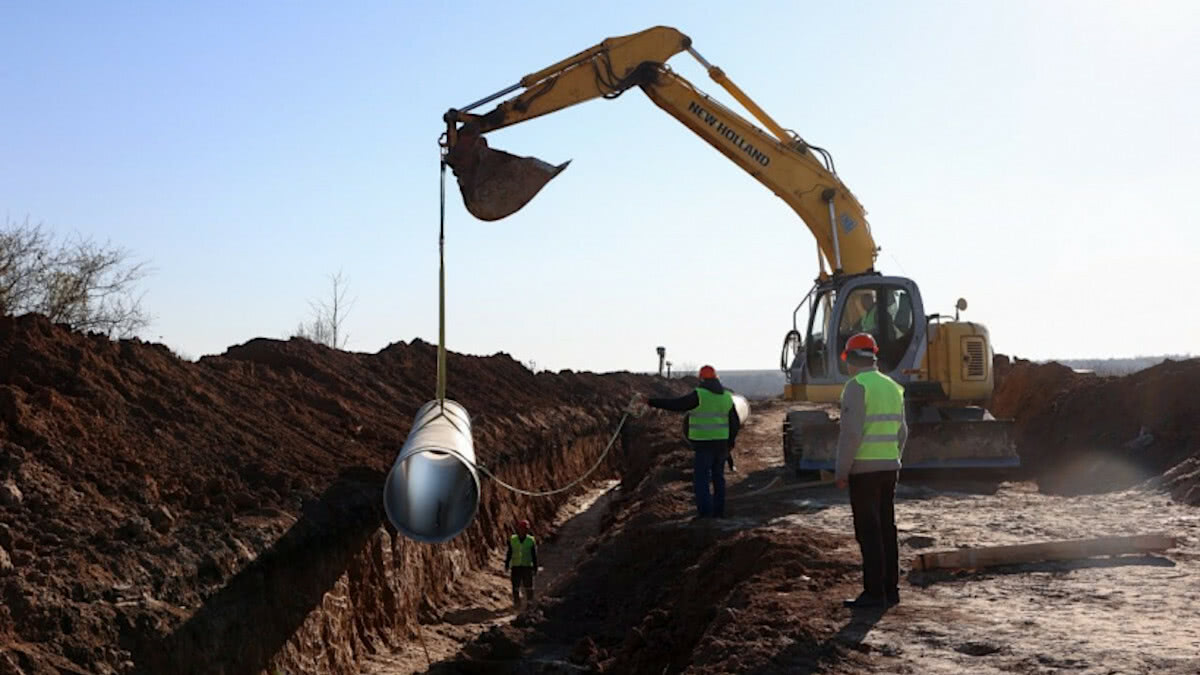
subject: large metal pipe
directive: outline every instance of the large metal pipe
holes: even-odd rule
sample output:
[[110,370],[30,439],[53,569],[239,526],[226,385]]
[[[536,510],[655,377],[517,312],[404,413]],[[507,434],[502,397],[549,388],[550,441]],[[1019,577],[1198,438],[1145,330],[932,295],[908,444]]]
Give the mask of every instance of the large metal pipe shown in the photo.
[[732,393],[733,403],[738,415],[740,425],[745,425],[751,415],[750,407],[746,398],[740,394]]
[[479,505],[480,485],[476,470],[470,419],[466,409],[452,400],[432,400],[423,405],[417,412],[412,428],[389,473],[384,486],[384,506],[388,519],[399,532],[414,540],[433,543],[447,542],[464,530],[473,520]]

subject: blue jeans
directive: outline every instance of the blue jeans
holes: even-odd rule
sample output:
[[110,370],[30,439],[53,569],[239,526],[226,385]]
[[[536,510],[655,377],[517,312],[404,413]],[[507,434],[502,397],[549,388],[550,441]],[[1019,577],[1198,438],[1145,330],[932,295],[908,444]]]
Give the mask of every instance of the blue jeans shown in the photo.
[[[697,448],[694,452],[694,486],[696,506],[700,517],[724,517],[725,497],[725,479],[724,472],[728,448],[719,449],[710,446],[705,448]],[[711,495],[709,488],[710,482],[712,486]]]

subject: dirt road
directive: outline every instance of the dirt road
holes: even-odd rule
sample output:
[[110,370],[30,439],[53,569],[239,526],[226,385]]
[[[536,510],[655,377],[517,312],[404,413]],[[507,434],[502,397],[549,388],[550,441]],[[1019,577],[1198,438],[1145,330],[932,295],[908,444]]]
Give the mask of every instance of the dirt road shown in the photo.
[[[910,573],[902,585],[903,604],[887,612],[848,623],[834,637],[864,656],[845,668],[830,663],[830,672],[987,673],[1032,673],[1068,671],[1084,673],[1200,672],[1200,508],[1172,503],[1166,495],[1138,490],[1068,498],[1040,495],[1032,483],[1005,483],[993,494],[903,483],[898,490],[897,516],[903,568],[916,551],[1162,531],[1180,538],[1182,546],[1162,556],[1135,556],[1005,567],[971,574]],[[830,489],[789,499],[797,513],[770,521],[772,527],[800,524],[836,531],[851,531],[850,509],[844,497]],[[749,467],[778,465],[778,443],[766,433],[745,463]],[[779,404],[757,410],[758,429],[776,428],[786,407]],[[857,547],[849,546],[836,553],[857,559]]]
[[[525,672],[500,668],[495,644],[504,644],[508,668],[537,654],[583,653],[587,658],[538,663],[539,672],[632,672],[651,667],[656,672],[861,673],[1196,673],[1200,665],[1200,509],[1173,503],[1159,492],[1136,491],[1070,498],[1041,495],[1032,483],[1006,483],[999,486],[901,484],[897,507],[903,569],[902,604],[885,612],[852,615],[839,601],[858,592],[857,557],[846,494],[831,487],[740,498],[787,475],[781,464],[779,432],[786,404],[760,402],[738,445],[738,473],[730,474],[730,519],[698,526],[688,521],[690,476],[678,468],[670,470],[653,508],[642,508],[643,519],[618,513],[608,532],[585,547],[600,552],[589,561],[580,549],[596,529],[597,508],[559,538],[565,556],[554,563],[557,569],[577,555],[577,575],[564,578],[520,629],[505,625],[503,636],[492,626],[506,623],[507,587],[499,576],[486,579],[475,608],[445,613],[425,634],[433,659],[449,655],[470,630],[492,629],[436,672]],[[969,574],[907,573],[908,562],[917,551],[1156,531],[1180,537],[1180,547],[1165,554],[998,568]],[[601,599],[615,590],[634,594],[626,604],[648,603],[644,612],[604,605]],[[409,659],[371,673],[423,671],[424,655]],[[657,557],[651,567],[630,569],[647,550]],[[649,523],[620,534],[622,523]],[[658,575],[644,588],[637,584],[646,575]],[[574,631],[561,624],[578,622],[584,627]],[[603,556],[618,562],[605,568]]]

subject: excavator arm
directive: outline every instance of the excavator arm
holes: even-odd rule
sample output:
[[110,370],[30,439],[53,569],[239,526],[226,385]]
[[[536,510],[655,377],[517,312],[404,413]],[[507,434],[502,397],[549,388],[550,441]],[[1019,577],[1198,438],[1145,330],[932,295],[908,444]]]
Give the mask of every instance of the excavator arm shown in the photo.
[[[872,271],[877,250],[861,205],[837,176],[827,153],[782,128],[722,73],[691,48],[691,39],[671,27],[656,27],[627,36],[610,38],[589,49],[525,77],[515,85],[463,108],[446,112],[447,131],[443,141],[446,163],[454,169],[467,209],[478,218],[495,221],[518,210],[567,165],[554,166],[533,158],[519,157],[488,148],[484,134],[596,98],[615,98],[631,87],[638,86],[655,103],[788,203],[813,233],[822,256],[836,274],[855,274]],[[708,70],[708,74],[772,133],[768,132],[703,93],[664,64],[666,59],[687,50]],[[482,115],[469,111],[520,89],[518,93]]]

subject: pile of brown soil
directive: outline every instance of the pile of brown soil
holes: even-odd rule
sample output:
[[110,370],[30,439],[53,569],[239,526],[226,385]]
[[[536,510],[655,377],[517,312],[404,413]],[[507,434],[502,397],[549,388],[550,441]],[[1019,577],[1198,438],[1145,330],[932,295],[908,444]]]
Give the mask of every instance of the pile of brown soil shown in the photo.
[[[159,345],[80,334],[33,315],[0,319],[0,667],[0,673],[355,672],[362,655],[415,637],[417,609],[436,606],[457,580],[497,551],[509,524],[519,516],[548,521],[564,498],[529,500],[485,483],[478,516],[468,530],[447,545],[430,546],[399,538],[385,526],[381,506],[382,482],[417,410],[433,392],[437,350],[426,342],[396,343],[375,354],[345,353],[298,340],[258,339],[191,364]],[[682,385],[628,374],[532,373],[505,354],[477,357],[449,355],[449,394],[471,411],[479,460],[511,483],[544,487],[572,479],[595,460],[633,390],[670,395]],[[613,475],[614,457],[600,474]]]
[[1200,506],[1200,455],[1185,460],[1150,482],[1151,486],[1163,488],[1170,492],[1175,500],[1187,504]]
[[1183,361],[1169,361],[1124,377],[1106,377],[1077,372],[1058,363],[1036,364],[1019,360],[1003,369],[991,406],[997,417],[1015,419],[1018,448],[1024,466],[1038,481],[1043,490],[1054,492],[1096,492],[1128,487],[1152,475],[1156,475],[1200,451],[1200,399],[1193,394],[1200,385],[1200,358]]

